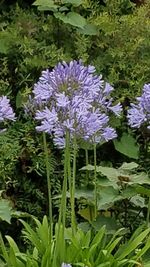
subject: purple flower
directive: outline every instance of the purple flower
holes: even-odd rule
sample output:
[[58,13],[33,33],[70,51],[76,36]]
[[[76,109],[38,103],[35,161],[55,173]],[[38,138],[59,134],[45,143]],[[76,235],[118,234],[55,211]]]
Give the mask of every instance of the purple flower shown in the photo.
[[137,104],[131,104],[131,108],[128,111],[128,112],[127,116],[129,125],[133,128],[140,128],[140,126],[144,124],[145,125],[146,125],[148,129],[150,126],[150,84],[145,84],[143,88],[143,91],[141,97],[137,97],[136,100],[137,100]]
[[79,138],[85,139],[91,142],[95,140],[103,140],[107,141],[117,136],[113,131],[109,130],[109,119],[108,115],[110,111],[118,116],[121,111],[121,104],[113,105],[113,100],[110,96],[113,87],[103,81],[101,76],[95,75],[95,67],[90,65],[85,67],[81,61],[78,62],[74,60],[68,64],[65,62],[60,63],[51,71],[47,70],[42,72],[42,75],[37,84],[35,84],[33,92],[34,94],[34,99],[42,104],[37,111],[35,118],[42,123],[36,127],[37,130],[46,132],[52,135],[55,144],[62,148],[65,144],[65,134],[68,129],[71,139],[75,135]]
[[11,108],[10,104],[10,100],[5,96],[1,96],[0,99],[0,122],[2,122],[8,120],[14,121],[16,120],[15,115],[12,108]]

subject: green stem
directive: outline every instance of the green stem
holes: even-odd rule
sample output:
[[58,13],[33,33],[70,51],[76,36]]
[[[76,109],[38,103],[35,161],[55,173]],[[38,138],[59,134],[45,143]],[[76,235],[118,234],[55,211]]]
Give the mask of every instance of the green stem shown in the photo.
[[147,214],[147,218],[146,223],[147,221],[147,227],[149,227],[150,219],[150,196],[149,198],[148,205]]
[[[59,212],[58,227],[56,235],[56,243],[54,251],[53,263],[52,266],[56,266],[57,262],[58,257],[59,259],[60,254],[63,254],[65,250],[65,241],[64,236],[66,220],[66,203],[67,189],[68,171],[68,162],[70,159],[70,148],[69,150],[70,142],[70,138],[69,133],[67,130],[66,135],[65,151],[64,168],[64,178],[63,182],[62,195]],[[60,239],[61,241],[61,247],[60,244]],[[60,248],[60,252],[59,250]]]
[[[89,163],[88,152],[88,149],[85,149],[85,153],[86,163],[86,167]],[[90,171],[86,170],[86,179],[88,185],[89,183],[89,172]]]
[[50,235],[52,238],[52,230],[53,224],[52,209],[52,203],[51,188],[50,172],[49,159],[48,150],[47,148],[46,135],[47,134],[43,133],[43,143],[44,147],[45,159],[46,170],[47,180],[48,198],[48,199],[49,215],[50,229],[51,233],[50,231]]
[[96,220],[97,214],[97,176],[96,165],[97,161],[96,154],[96,144],[94,144],[94,195],[95,201],[94,212],[94,216]]
[[71,220],[72,234],[75,235],[76,229],[75,214],[75,186],[76,170],[76,160],[77,148],[76,137],[74,137],[73,150],[73,174],[72,181],[71,196]]

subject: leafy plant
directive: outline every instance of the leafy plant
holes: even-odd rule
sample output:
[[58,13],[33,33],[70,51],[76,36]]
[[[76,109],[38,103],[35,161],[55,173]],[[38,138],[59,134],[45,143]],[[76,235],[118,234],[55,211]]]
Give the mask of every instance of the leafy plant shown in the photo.
[[[56,266],[60,266],[62,262],[67,262],[73,265],[86,266],[108,266],[112,267],[121,266],[133,266],[142,263],[142,258],[150,247],[149,229],[144,230],[144,227],[138,228],[128,242],[124,244],[122,242],[124,233],[123,229],[119,229],[113,236],[108,237],[105,227],[102,227],[96,234],[93,230],[89,230],[86,232],[78,228],[76,235],[72,235],[71,229],[65,229],[65,247],[62,248],[63,240],[60,240],[58,253],[59,259]],[[3,260],[7,267],[13,266],[14,267],[26,267],[33,266],[38,267],[40,266],[45,267],[51,265],[52,267],[53,256],[55,245],[55,238],[53,239],[50,235],[50,229],[47,218],[44,216],[42,223],[34,217],[36,227],[35,231],[27,222],[23,221],[22,222],[26,230],[23,230],[24,238],[30,242],[30,251],[23,253],[19,250],[18,246],[10,236],[5,236],[9,244],[8,250],[5,246],[1,236],[1,253]],[[57,226],[54,230],[57,231]]]
[[[82,5],[83,0],[63,0],[55,2],[56,1],[50,0],[52,1],[46,0],[37,0],[32,4],[39,7],[37,8],[41,11],[52,11],[55,18],[60,20],[82,30],[81,32],[82,32],[85,34],[93,35],[97,34],[97,31],[95,26],[88,23],[84,17],[77,12],[72,9]],[[70,11],[70,7],[71,5],[71,9]]]

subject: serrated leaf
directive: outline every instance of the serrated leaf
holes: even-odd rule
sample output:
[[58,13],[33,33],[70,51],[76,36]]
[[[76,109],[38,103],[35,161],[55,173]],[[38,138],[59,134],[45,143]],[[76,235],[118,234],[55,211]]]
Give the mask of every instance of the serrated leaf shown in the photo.
[[0,219],[5,221],[9,223],[10,223],[11,217],[11,211],[12,209],[10,205],[9,201],[8,201],[4,199],[0,199]]
[[78,6],[82,4],[82,0],[62,0],[62,4],[72,4],[74,6]]
[[71,25],[79,28],[83,28],[86,24],[86,21],[84,17],[83,17],[79,14],[75,12],[70,12],[66,14],[66,15],[59,12],[55,12],[57,13],[54,13],[54,16],[59,19],[63,21],[65,23],[67,23]]
[[81,34],[88,35],[97,35],[98,34],[98,30],[96,26],[92,24],[86,24],[83,29],[78,29],[78,30]]
[[114,140],[114,145],[116,150],[130,158],[138,159],[139,155],[139,147],[136,143],[136,140],[130,135],[126,133],[124,133],[119,141],[118,140]]

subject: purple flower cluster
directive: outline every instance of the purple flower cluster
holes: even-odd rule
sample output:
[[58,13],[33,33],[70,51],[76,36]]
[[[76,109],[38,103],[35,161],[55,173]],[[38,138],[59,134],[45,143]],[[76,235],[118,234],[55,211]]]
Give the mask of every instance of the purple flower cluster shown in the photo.
[[128,119],[129,125],[133,128],[140,128],[140,126],[144,124],[146,125],[149,130],[150,128],[150,84],[145,84],[143,88],[143,91],[141,97],[138,97],[136,98],[138,103],[136,104],[131,103],[131,107],[128,111],[127,117]]
[[15,119],[15,115],[10,105],[10,100],[5,96],[1,96],[0,99],[0,122],[4,122],[8,120],[15,121],[16,117]]
[[122,109],[120,104],[113,105],[113,100],[110,96],[111,91],[113,91],[113,87],[103,81],[102,78],[95,74],[95,67],[91,66],[84,66],[81,61],[78,62],[74,60],[67,64],[66,62],[60,63],[51,71],[47,70],[42,72],[42,75],[37,84],[35,84],[33,92],[35,101],[42,103],[45,107],[43,110],[39,109],[36,113],[36,120],[41,121],[41,125],[36,128],[39,131],[43,131],[53,135],[55,144],[60,147],[64,147],[66,130],[70,131],[70,135],[72,138],[75,134],[77,138],[82,138],[91,142],[99,143],[99,142],[111,140],[117,136],[115,130],[109,126],[109,121],[108,112],[112,112],[117,116],[119,116]]

